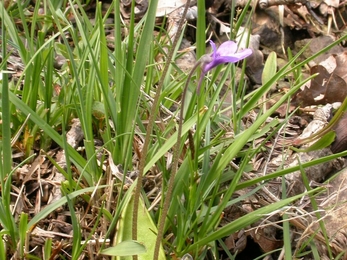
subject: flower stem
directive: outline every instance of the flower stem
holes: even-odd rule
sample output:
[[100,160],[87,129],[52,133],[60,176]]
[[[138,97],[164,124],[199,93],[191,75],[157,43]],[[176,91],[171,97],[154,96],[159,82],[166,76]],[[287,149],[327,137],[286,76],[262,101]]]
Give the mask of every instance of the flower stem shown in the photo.
[[[137,240],[137,232],[138,212],[140,196],[142,188],[142,182],[146,160],[149,144],[151,140],[151,135],[157,111],[158,104],[161,91],[164,81],[166,75],[171,62],[172,57],[176,46],[178,42],[185,19],[186,14],[191,0],[188,0],[178,26],[178,30],[174,38],[171,49],[168,54],[164,69],[158,85],[151,109],[149,119],[149,123],[147,127],[147,132],[141,155],[139,167],[139,172],[135,189],[134,196],[133,221],[132,219],[132,236],[133,240]],[[160,244],[161,240],[159,240],[159,245],[155,248],[154,259],[158,259]]]
[[160,244],[164,234],[164,230],[165,222],[168,212],[171,199],[174,186],[175,175],[176,175],[178,168],[178,164],[180,152],[180,147],[182,131],[184,112],[185,99],[190,80],[192,76],[201,63],[200,59],[194,66],[187,78],[183,91],[181,99],[181,106],[179,118],[178,128],[177,135],[177,139],[174,151],[173,160],[172,172],[171,172],[165,197],[162,211],[159,222],[157,239],[156,241],[154,259],[158,260],[158,256]]

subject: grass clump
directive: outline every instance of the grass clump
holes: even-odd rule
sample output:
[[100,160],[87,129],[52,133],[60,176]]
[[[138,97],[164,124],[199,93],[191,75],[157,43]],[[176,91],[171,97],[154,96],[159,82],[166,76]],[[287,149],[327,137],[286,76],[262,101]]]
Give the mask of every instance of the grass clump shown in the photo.
[[[175,65],[186,24],[181,21],[176,39],[172,44],[164,29],[157,30],[155,23],[157,1],[151,1],[146,14],[138,21],[133,1],[131,15],[127,24],[122,21],[119,1],[114,1],[104,10],[101,3],[95,3],[92,21],[84,8],[90,4],[77,1],[60,1],[38,1],[32,6],[30,0],[20,4],[14,2],[7,6],[0,2],[2,52],[1,109],[1,145],[0,258],[71,259],[105,257],[121,259],[162,259],[166,258],[220,259],[222,253],[232,260],[234,252],[228,251],[223,238],[249,228],[265,217],[276,213],[281,215],[286,257],[291,259],[289,213],[284,210],[304,196],[309,196],[314,205],[315,195],[324,188],[307,189],[304,193],[272,200],[272,204],[255,207],[237,218],[227,221],[223,214],[260,191],[267,192],[267,183],[271,180],[335,158],[342,154],[333,155],[289,168],[280,168],[263,176],[255,175],[251,179],[254,158],[261,153],[264,146],[290,119],[268,121],[278,108],[309,80],[292,80],[288,91],[269,110],[262,110],[259,102],[278,81],[301,69],[311,58],[299,63],[300,52],[292,58],[280,70],[273,70],[270,63],[276,59],[275,53],[268,62],[265,79],[261,87],[246,94],[245,60],[240,70],[233,64],[219,66],[203,78],[200,95],[196,94],[196,85],[201,73],[200,69],[188,76]],[[206,53],[204,7],[198,0],[198,12],[196,53],[199,58]],[[226,79],[231,79],[232,114],[227,118],[222,112],[223,90]],[[10,80],[8,66],[10,58],[15,55],[20,59],[21,72]],[[258,114],[250,126],[246,126],[242,120],[255,110]],[[247,11],[245,7],[233,29],[237,32]],[[109,17],[113,18],[112,37],[106,33]],[[221,125],[230,127],[235,134],[230,138]],[[236,89],[236,71],[240,71],[242,79]],[[155,60],[159,55],[167,66],[162,71],[161,64]],[[185,100],[180,99],[188,79]],[[65,61],[57,66],[56,56]],[[261,143],[255,141],[261,136],[265,136]],[[159,31],[159,36],[152,35],[154,30]],[[283,178],[283,192],[286,187]],[[332,47],[336,42],[319,53]]]

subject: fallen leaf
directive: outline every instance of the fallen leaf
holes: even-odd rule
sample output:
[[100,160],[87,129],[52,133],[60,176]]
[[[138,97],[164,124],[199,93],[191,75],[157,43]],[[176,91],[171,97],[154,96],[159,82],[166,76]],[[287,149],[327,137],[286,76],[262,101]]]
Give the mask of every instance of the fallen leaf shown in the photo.
[[334,71],[334,75],[335,74],[339,76],[347,82],[347,75],[346,71],[347,63],[347,51],[337,54],[333,54],[336,60],[336,67]]
[[324,66],[320,65],[316,65],[311,68],[311,75],[318,74],[316,77],[311,80],[309,86],[305,86],[304,90],[298,91],[291,101],[292,105],[304,107],[312,105],[324,105],[330,103],[339,102],[343,102],[347,94],[347,83],[339,76],[334,73],[330,74]]
[[179,8],[185,5],[186,1],[187,0],[159,0],[158,2],[156,16],[159,17],[167,15]]
[[347,121],[347,114],[346,111],[337,124],[334,129],[335,131],[336,137],[334,142],[331,147],[331,151],[334,153],[338,153],[347,150],[347,127],[346,129]]

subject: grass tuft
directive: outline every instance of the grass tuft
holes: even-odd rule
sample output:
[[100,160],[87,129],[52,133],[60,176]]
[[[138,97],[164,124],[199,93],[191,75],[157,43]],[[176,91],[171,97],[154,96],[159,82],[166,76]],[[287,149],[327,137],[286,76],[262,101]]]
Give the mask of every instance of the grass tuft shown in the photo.
[[[238,64],[220,65],[205,76],[199,96],[195,90],[201,71],[198,63],[192,71],[184,71],[175,62],[187,53],[179,48],[190,26],[182,18],[174,41],[165,25],[170,19],[158,26],[156,18],[158,0],[151,0],[144,16],[137,16],[136,0],[131,2],[129,19],[123,20],[121,10],[122,1],[113,1],[108,6],[101,2],[75,0],[47,1],[27,1],[19,4],[15,0],[6,5],[0,1],[1,37],[1,90],[0,193],[0,259],[78,259],[82,258],[129,259],[236,259],[237,252],[231,250],[225,238],[241,232],[248,235],[266,226],[271,217],[279,217],[275,224],[282,236],[283,246],[265,253],[262,257],[279,254],[286,259],[311,257],[319,260],[321,250],[316,241],[324,245],[330,258],[343,256],[332,247],[317,198],[325,187],[312,188],[305,172],[306,168],[345,156],[347,152],[327,156],[286,168],[285,162],[271,171],[266,167],[262,173],[256,169],[256,159],[268,154],[267,163],[278,146],[268,149],[268,144],[280,145],[283,153],[292,152],[286,142],[279,142],[291,117],[298,111],[290,112],[282,119],[273,117],[281,104],[289,104],[292,96],[312,78],[304,78],[303,69],[311,60],[346,39],[341,38],[304,61],[298,61],[305,49],[294,55],[289,50],[287,63],[277,70],[277,56],[274,52],[268,56],[262,77],[263,83],[258,89],[246,90],[248,83],[246,75],[247,59]],[[240,13],[232,3],[230,36],[243,42],[250,42],[250,32],[241,26],[250,26],[249,12],[253,12],[250,0]],[[206,13],[204,1],[198,1],[195,48],[197,59],[206,54]],[[320,229],[300,238],[294,248],[292,227],[303,223],[309,215]],[[300,170],[306,191],[295,195],[289,195],[285,177]],[[285,79],[289,87],[269,109],[265,107],[271,87]],[[313,212],[294,215],[300,200],[306,195]],[[328,127],[320,132],[319,138],[331,129],[347,106],[346,100]],[[274,195],[269,189],[272,179],[280,182],[280,195]],[[253,198],[259,198],[259,194],[265,194],[271,203],[253,203]],[[233,207],[239,209],[237,217],[227,215]],[[325,136],[330,142],[334,136]],[[17,63],[14,70],[13,57]]]

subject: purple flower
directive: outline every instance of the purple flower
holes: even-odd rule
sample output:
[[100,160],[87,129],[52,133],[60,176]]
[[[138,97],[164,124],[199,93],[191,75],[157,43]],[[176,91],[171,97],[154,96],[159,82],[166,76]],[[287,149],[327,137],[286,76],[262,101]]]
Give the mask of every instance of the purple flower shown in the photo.
[[249,49],[245,49],[240,51],[241,52],[236,52],[238,48],[237,44],[232,41],[227,41],[221,44],[217,50],[216,46],[213,41],[210,41],[213,51],[211,55],[205,55],[201,58],[202,70],[198,85],[197,91],[198,95],[199,93],[201,82],[206,73],[215,67],[221,64],[226,63],[235,63],[251,55],[253,50]]

